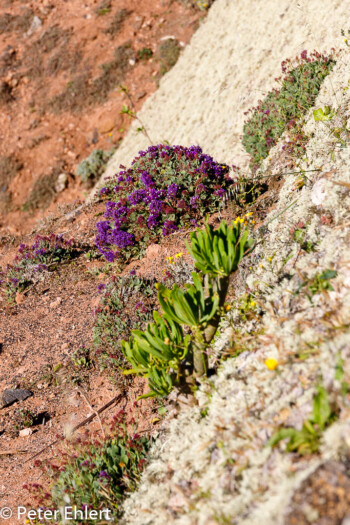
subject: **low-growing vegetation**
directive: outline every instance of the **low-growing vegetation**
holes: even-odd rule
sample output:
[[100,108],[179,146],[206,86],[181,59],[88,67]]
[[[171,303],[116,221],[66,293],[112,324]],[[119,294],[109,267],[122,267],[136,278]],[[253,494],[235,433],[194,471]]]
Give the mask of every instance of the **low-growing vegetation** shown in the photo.
[[241,260],[252,249],[253,241],[248,238],[248,230],[241,231],[241,221],[233,222],[229,227],[224,220],[217,231],[207,224],[204,231],[197,231],[191,234],[191,245],[187,247],[195,262],[195,266],[199,273],[192,272],[193,284],[186,284],[183,290],[176,284],[170,289],[159,283],[157,284],[158,298],[162,311],[162,315],[154,311],[154,323],[148,324],[145,331],[133,330],[130,340],[121,342],[124,355],[132,366],[132,370],[125,370],[126,374],[138,374],[148,378],[150,392],[141,397],[167,396],[174,386],[185,388],[190,385],[194,386],[194,378],[207,376],[209,359],[209,347],[217,331],[227,295],[230,275],[236,271]]
[[29,246],[22,244],[19,246],[18,253],[15,258],[13,265],[8,265],[5,270],[0,272],[0,290],[4,292],[9,302],[13,302],[16,297],[16,293],[25,291],[28,287],[40,281],[44,278],[44,274],[58,264],[74,258],[80,253],[80,249],[73,240],[65,240],[62,235],[51,234],[48,236],[37,235],[33,244]]
[[77,174],[87,186],[91,187],[101,176],[103,174],[106,164],[113,154],[114,150],[107,151],[96,149],[91,152],[89,156],[81,162],[77,167],[76,172]]
[[309,55],[305,49],[296,60],[296,64],[290,60],[282,61],[282,71],[284,76],[281,80],[281,89],[274,88],[256,107],[250,109],[247,113],[250,117],[244,126],[242,143],[247,152],[251,155],[251,167],[257,167],[262,159],[267,157],[271,148],[275,145],[283,133],[288,130],[292,133],[293,138],[283,147],[294,148],[299,155],[304,151],[307,139],[302,132],[302,124],[300,120],[314,104],[322,83],[325,78],[331,71],[335,63],[333,56],[323,55],[315,51]]
[[177,62],[180,55],[181,48],[179,42],[173,38],[169,38],[162,42],[159,46],[157,53],[160,64],[160,75],[162,76],[170,70]]
[[121,45],[114,50],[114,55],[113,59],[101,65],[101,74],[91,82],[88,72],[80,72],[67,83],[66,89],[54,96],[49,103],[49,107],[53,112],[58,113],[65,111],[71,111],[77,113],[88,107],[105,102],[110,92],[124,81],[125,74],[130,67],[129,60],[134,57],[134,52],[129,42]]
[[268,446],[274,447],[281,441],[287,439],[286,451],[291,452],[296,452],[301,455],[316,453],[318,452],[323,431],[336,419],[336,414],[332,408],[327,393],[323,387],[318,387],[318,391],[313,400],[313,412],[311,417],[304,422],[301,431],[294,428],[282,428],[275,433],[268,442]]
[[[61,509],[67,506],[81,510],[81,519],[70,521],[77,525],[84,517],[85,508],[100,511],[109,508],[109,518],[114,520],[120,517],[122,503],[127,494],[135,490],[145,464],[150,442],[146,437],[142,437],[131,429],[132,423],[126,421],[125,414],[121,411],[115,417],[106,437],[94,440],[89,436],[66,445],[66,450],[61,452],[60,457],[53,461],[36,462],[37,466],[41,467],[44,475],[52,483],[48,492],[44,490],[43,486],[37,483],[25,486],[36,498],[38,506],[53,510]],[[97,522],[89,519],[83,523],[90,524]]]
[[95,323],[93,333],[93,340],[98,360],[101,367],[108,370],[111,374],[124,369],[127,363],[121,350],[120,343],[123,338],[129,338],[132,329],[141,329],[145,327],[146,323],[152,319],[152,312],[155,307],[156,297],[155,283],[132,274],[124,277],[112,277],[112,282],[106,285],[101,283],[98,287],[101,297],[100,305],[95,312]]
[[148,243],[156,241],[183,228],[194,226],[208,213],[213,213],[218,209],[233,182],[228,175],[229,169],[227,165],[215,162],[212,157],[204,154],[198,145],[187,148],[180,146],[157,145],[149,147],[147,151],[141,151],[132,163],[131,168],[120,171],[118,176],[107,181],[107,185],[100,190],[100,195],[106,202],[105,220],[97,223],[96,245],[107,261],[112,262],[117,259],[127,260],[131,257],[140,257]]

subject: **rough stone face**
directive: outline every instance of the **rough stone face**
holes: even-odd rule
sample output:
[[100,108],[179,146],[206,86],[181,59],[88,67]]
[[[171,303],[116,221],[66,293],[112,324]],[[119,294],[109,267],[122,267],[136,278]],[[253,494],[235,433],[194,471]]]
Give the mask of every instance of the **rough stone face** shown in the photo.
[[[294,2],[287,0],[252,0],[248,2],[228,0],[216,0],[205,19],[171,71],[164,76],[157,91],[148,99],[138,113],[155,145],[166,140],[173,144],[189,145],[198,144],[218,161],[245,167],[250,161],[241,143],[241,137],[246,117],[244,113],[258,102],[269,90],[279,85],[274,79],[281,75],[281,61],[295,56],[305,50],[328,50],[341,44],[340,32],[348,18],[348,3],[341,0]],[[135,130],[141,125],[135,120],[109,164],[103,177],[112,176],[118,171],[120,164],[128,165],[140,150],[147,148],[150,144],[147,138]]]
[[29,391],[25,389],[7,389],[3,391],[2,396],[2,408],[3,408],[12,404],[18,401],[22,401],[33,395],[32,392]]
[[344,464],[334,461],[329,461],[317,468],[316,471],[307,477],[293,496],[287,514],[285,518],[284,525],[308,525],[312,524],[323,525],[342,525],[344,519],[350,512],[350,471],[346,468]]

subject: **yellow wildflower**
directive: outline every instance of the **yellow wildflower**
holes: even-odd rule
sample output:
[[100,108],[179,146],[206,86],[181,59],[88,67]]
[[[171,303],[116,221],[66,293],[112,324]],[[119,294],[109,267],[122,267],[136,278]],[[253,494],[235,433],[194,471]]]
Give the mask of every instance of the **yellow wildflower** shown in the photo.
[[253,212],[247,212],[249,213],[245,214],[245,217],[249,217],[249,216],[253,215]]
[[183,256],[183,252],[181,252],[177,254],[176,253],[175,258],[181,258]]
[[122,469],[123,468],[126,466],[124,462],[120,462],[119,465]]
[[254,307],[258,304],[254,301],[250,301],[250,306],[252,307]]
[[264,268],[263,264],[260,264],[259,266],[260,268]]
[[268,260],[270,263],[272,261],[272,257],[269,257]]
[[278,361],[276,359],[272,358],[267,358],[264,363],[269,370],[274,370],[276,369],[278,365]]
[[170,340],[167,336],[164,340],[164,343],[168,345],[170,344]]
[[255,224],[255,222],[257,221],[253,220],[252,219],[251,224]]
[[230,311],[231,309],[231,305],[227,304],[224,306],[225,311]]

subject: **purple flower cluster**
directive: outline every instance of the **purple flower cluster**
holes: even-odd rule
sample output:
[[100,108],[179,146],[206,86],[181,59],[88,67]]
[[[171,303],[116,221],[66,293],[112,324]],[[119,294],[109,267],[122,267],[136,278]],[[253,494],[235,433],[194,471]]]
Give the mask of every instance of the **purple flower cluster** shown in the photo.
[[4,274],[4,278],[0,284],[10,299],[18,291],[24,290],[31,282],[27,271],[29,266],[31,272],[40,272],[48,270],[48,264],[71,258],[75,252],[78,253],[74,244],[73,240],[65,240],[62,235],[55,235],[53,233],[47,236],[37,235],[34,240],[33,244],[29,245],[22,243],[19,246],[17,255],[15,256],[13,265],[8,265]]
[[228,174],[229,166],[215,162],[211,156],[204,154],[199,146],[184,147],[159,144],[139,153],[128,169],[123,166],[119,174],[110,180],[100,193],[106,200],[105,220],[97,224],[96,246],[109,262],[122,255],[128,257],[135,252],[136,246],[144,244],[151,238],[155,240],[159,235],[168,236],[182,227],[190,225],[192,220],[199,220],[207,213],[214,210],[232,183]]

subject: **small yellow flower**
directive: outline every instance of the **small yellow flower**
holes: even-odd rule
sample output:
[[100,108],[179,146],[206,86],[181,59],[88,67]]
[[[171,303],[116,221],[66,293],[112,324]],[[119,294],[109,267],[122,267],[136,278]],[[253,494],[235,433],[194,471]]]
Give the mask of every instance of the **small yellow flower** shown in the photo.
[[272,257],[269,257],[268,260],[270,263],[272,261]]
[[225,311],[230,311],[231,309],[231,305],[228,304],[224,306]]
[[122,469],[123,468],[126,466],[125,463],[121,462],[120,461],[119,465]]
[[255,224],[255,222],[257,221],[253,220],[252,219],[251,224]]
[[267,358],[264,363],[269,370],[274,370],[276,369],[278,365],[278,361],[276,359],[272,358]]
[[252,270],[252,266],[251,267],[250,265],[249,270]]
[[247,212],[249,213],[245,214],[245,217],[249,217],[249,216],[253,215],[253,212]]
[[168,345],[170,344],[170,340],[167,336],[164,340],[164,343]]
[[254,301],[250,301],[250,306],[252,307],[254,307],[258,304]]
[[156,289],[158,290],[160,287],[160,283],[156,283],[155,286]]
[[260,264],[259,266],[260,268],[264,268],[263,264]]
[[183,256],[183,252],[181,252],[177,254],[176,253],[175,258],[181,258]]

